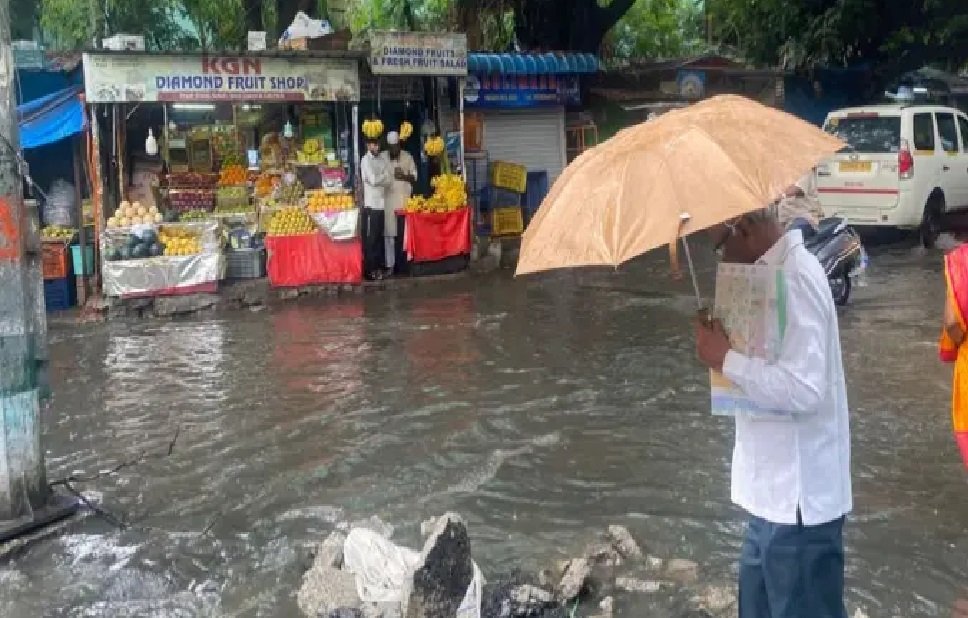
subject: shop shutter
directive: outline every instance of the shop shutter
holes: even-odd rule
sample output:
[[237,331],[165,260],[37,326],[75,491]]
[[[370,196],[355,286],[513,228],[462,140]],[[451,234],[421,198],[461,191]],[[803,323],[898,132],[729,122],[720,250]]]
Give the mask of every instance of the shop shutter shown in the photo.
[[551,184],[559,176],[566,164],[564,125],[565,121],[564,110],[560,108],[544,110],[501,111],[487,111],[484,116],[484,147],[491,161],[500,160],[512,162],[526,166],[529,171],[546,170]]

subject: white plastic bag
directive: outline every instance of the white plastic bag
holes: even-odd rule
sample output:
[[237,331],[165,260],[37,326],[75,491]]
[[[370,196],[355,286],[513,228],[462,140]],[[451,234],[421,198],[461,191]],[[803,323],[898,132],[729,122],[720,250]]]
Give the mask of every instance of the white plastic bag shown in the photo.
[[311,18],[303,12],[299,11],[296,15],[292,23],[284,32],[280,41],[284,41],[299,38],[317,38],[328,35],[333,33],[334,31],[330,23],[326,20],[319,20]]
[[75,190],[72,184],[63,179],[53,181],[47,194],[47,199],[44,205],[43,218],[46,225],[56,225],[66,227],[75,227],[77,220],[77,206]]
[[364,602],[375,603],[401,603],[404,586],[407,579],[412,577],[420,558],[420,554],[407,548],[401,547],[373,531],[361,528],[354,528],[348,535],[344,545],[344,569],[355,574],[359,596]]
[[476,563],[472,562],[473,570],[473,579],[467,590],[464,598],[457,612],[457,618],[481,618],[481,614],[483,579],[482,573]]
[[[383,603],[402,604],[404,591],[420,562],[420,553],[397,545],[374,531],[362,528],[354,528],[348,535],[344,545],[344,562],[343,569],[354,574],[360,599],[366,603]],[[473,579],[457,612],[457,618],[481,618],[483,576],[477,564],[473,562]]]

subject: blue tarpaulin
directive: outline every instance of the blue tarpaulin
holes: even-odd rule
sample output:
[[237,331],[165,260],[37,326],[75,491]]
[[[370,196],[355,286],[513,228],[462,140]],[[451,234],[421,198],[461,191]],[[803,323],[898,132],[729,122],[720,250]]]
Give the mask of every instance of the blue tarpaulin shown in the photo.
[[528,75],[542,75],[555,74],[559,75],[595,73],[602,68],[598,59],[594,54],[580,53],[546,53],[542,54],[516,53],[495,54],[491,53],[470,53],[468,59],[469,72],[479,74]]
[[56,142],[81,132],[85,129],[85,115],[79,96],[82,90],[76,87],[70,87],[17,106],[20,130],[20,144],[23,149],[35,148]]

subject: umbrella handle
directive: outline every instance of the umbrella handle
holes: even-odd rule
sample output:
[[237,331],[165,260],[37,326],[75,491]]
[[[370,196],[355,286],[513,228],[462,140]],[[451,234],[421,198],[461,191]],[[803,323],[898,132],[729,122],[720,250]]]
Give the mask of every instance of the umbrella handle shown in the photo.
[[683,244],[685,255],[696,299],[698,311],[702,312],[707,309],[701,295],[699,284],[687,237],[683,236],[681,239]]

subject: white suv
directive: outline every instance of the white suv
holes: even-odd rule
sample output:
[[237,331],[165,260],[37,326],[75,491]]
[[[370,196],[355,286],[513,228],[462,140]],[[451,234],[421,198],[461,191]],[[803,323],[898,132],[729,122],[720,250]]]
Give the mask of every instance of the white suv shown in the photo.
[[968,116],[953,107],[893,104],[842,109],[829,114],[824,125],[825,130],[842,138],[850,147],[819,165],[816,171],[818,193],[826,216],[839,216],[856,226],[883,226],[919,230],[925,246],[932,246],[940,233],[943,216],[948,211],[968,208]]

